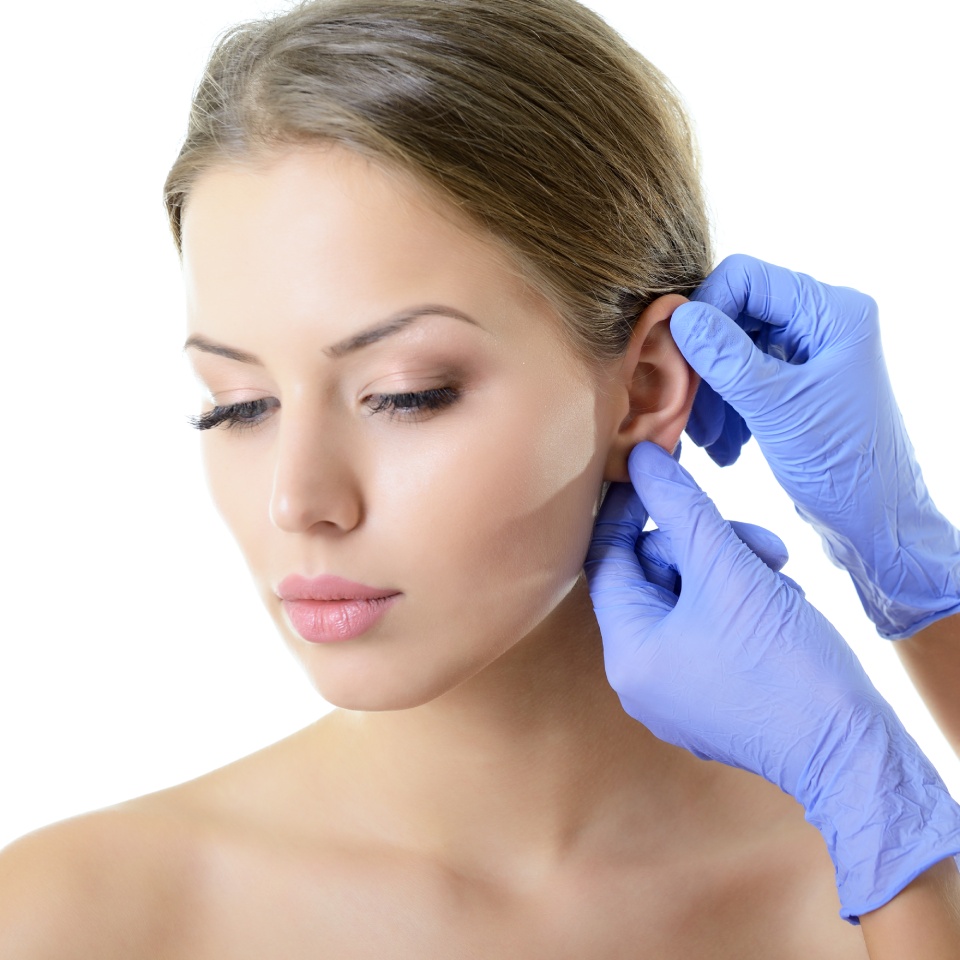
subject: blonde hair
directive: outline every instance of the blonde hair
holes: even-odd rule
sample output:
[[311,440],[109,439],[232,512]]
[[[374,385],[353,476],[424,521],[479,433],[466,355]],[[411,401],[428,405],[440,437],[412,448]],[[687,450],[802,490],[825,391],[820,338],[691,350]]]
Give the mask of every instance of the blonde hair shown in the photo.
[[179,251],[183,211],[194,182],[206,170],[225,163],[254,161],[288,145],[334,142],[377,161],[398,165],[437,190],[472,220],[507,245],[531,280],[557,305],[572,343],[585,358],[601,361],[621,356],[640,310],[662,293],[689,293],[710,269],[710,239],[692,134],[680,100],[667,79],[598,16],[573,0],[309,0],[275,16],[235,26],[218,41],[194,96],[185,142],[165,182],[165,204]]

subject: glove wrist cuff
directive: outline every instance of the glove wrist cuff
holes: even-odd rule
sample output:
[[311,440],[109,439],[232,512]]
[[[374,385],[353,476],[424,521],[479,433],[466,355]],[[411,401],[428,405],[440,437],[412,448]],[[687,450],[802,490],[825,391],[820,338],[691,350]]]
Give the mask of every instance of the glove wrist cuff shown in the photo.
[[845,837],[836,836],[832,829],[820,827],[835,866],[837,889],[841,905],[840,916],[856,925],[860,916],[886,904],[922,873],[946,858],[960,856],[960,805],[943,789],[929,789],[924,808],[918,811],[901,811],[901,815],[883,823],[865,823],[862,834]]
[[889,708],[872,712],[868,703],[861,718],[848,718],[859,731],[836,744],[826,759],[815,764],[816,780],[800,799],[806,810],[806,817],[822,834],[834,864],[842,918],[857,925],[860,915],[883,906],[920,874],[942,860],[960,854],[960,807],[950,794],[936,770]]

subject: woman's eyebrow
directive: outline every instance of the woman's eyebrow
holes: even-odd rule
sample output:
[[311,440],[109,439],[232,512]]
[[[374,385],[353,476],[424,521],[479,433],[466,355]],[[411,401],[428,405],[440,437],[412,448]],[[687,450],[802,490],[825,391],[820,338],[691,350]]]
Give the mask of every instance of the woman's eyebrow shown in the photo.
[[362,332],[325,349],[324,353],[333,358],[338,358],[388,337],[422,317],[430,315],[448,316],[480,327],[477,321],[463,312],[448,306],[433,304],[427,304],[403,311],[394,315],[382,324]]
[[183,349],[194,348],[203,352],[222,356],[242,363],[262,365],[259,359],[255,356],[209,340],[199,335],[191,335],[186,341]]
[[[443,305],[428,304],[403,311],[390,317],[387,321],[324,349],[324,354],[332,358],[337,359],[392,335],[424,316],[433,315],[445,316],[475,325],[481,326],[476,320],[459,310]],[[189,336],[184,345],[184,349],[193,348],[243,363],[261,365],[261,361],[256,356],[210,340],[197,334]]]

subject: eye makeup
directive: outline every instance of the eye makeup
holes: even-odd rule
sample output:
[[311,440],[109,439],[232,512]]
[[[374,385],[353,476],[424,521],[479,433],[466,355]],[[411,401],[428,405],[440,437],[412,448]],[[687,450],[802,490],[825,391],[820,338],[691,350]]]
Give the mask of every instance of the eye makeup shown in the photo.
[[[365,400],[370,410],[370,415],[385,413],[390,419],[413,421],[424,420],[431,414],[454,404],[461,398],[461,390],[453,385],[421,391],[390,394],[373,394]],[[206,413],[188,418],[191,426],[202,431],[222,426],[226,429],[239,431],[251,429],[263,421],[268,410],[279,406],[279,402],[271,397],[257,400],[216,407]]]
[[[203,431],[224,425],[227,429],[236,430],[250,429],[262,421],[269,406],[268,398],[220,406],[216,406],[208,412],[188,418],[190,425],[196,429]],[[274,400],[275,405],[279,404]]]
[[457,387],[448,386],[421,391],[390,394],[376,394],[367,399],[375,402],[371,409],[371,414],[386,412],[391,418],[424,419],[426,414],[452,405],[460,399],[461,391]]

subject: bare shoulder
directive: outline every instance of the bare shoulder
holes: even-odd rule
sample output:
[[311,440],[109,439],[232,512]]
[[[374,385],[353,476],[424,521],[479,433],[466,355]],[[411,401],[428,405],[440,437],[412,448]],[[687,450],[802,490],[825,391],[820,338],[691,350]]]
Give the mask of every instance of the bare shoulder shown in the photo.
[[[0,850],[0,960],[114,960],[174,960],[198,956],[211,933],[203,918],[227,913],[219,907],[225,879],[252,889],[256,875],[276,869],[268,853],[286,830],[281,811],[290,806],[289,771],[298,769],[286,754],[296,735],[193,780],[35,830]],[[228,923],[238,918],[231,912]]]
[[171,828],[170,823],[141,811],[131,804],[89,813],[46,826],[17,839],[0,852],[0,957],[15,957],[19,960],[75,960],[150,957],[156,960],[174,955],[174,942],[185,913],[191,863],[190,846],[182,832]]
[[740,939],[747,930],[751,938],[764,945],[763,956],[793,960],[817,956],[818,960],[868,960],[861,930],[841,919],[833,866],[820,833],[804,819],[802,807],[775,786],[750,773],[718,766],[711,827],[712,841],[702,846],[693,866],[706,883],[702,905],[710,904],[714,939]]

